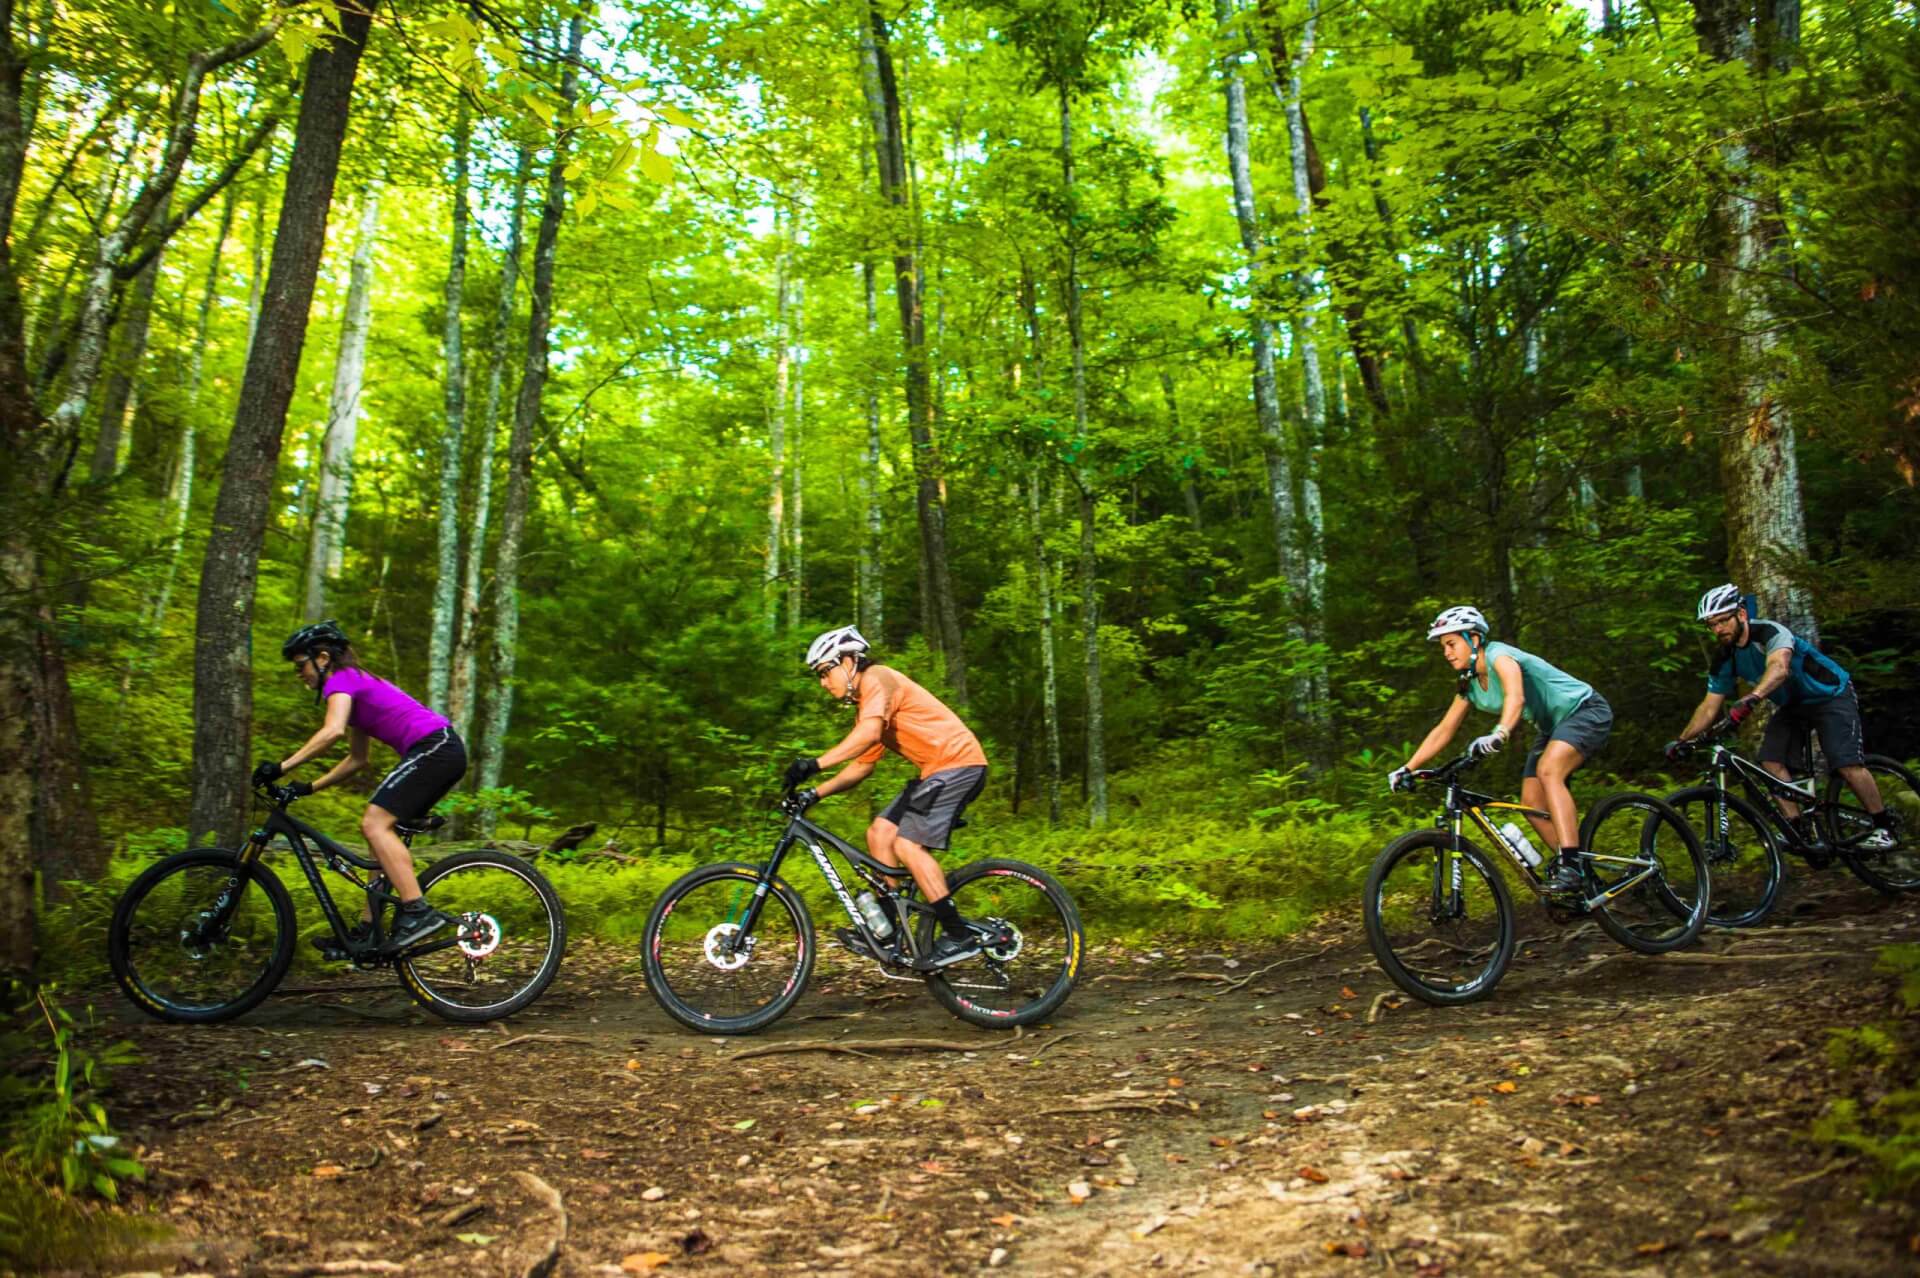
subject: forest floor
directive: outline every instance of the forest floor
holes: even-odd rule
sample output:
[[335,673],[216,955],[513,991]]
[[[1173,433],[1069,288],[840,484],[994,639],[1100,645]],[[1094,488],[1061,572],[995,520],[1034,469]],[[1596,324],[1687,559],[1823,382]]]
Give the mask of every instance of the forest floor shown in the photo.
[[[705,1038],[678,1029],[649,998],[631,950],[577,941],[547,997],[507,1024],[471,1029],[433,1021],[392,988],[279,997],[232,1026],[188,1029],[121,1016],[144,1062],[117,1075],[115,1117],[150,1169],[134,1208],[169,1223],[167,1238],[113,1272],[297,1275],[328,1273],[527,1274],[558,1244],[558,1275],[706,1272],[1129,1274],[1133,1273],[1702,1274],[1732,1268],[1778,1274],[1911,1274],[1920,1262],[1920,1204],[1868,1202],[1864,1169],[1806,1134],[1839,1085],[1825,1055],[1826,1030],[1884,1017],[1891,986],[1872,970],[1876,945],[1920,935],[1920,902],[1887,903],[1839,878],[1801,876],[1768,928],[1709,937],[1680,961],[1628,955],[1590,926],[1527,918],[1521,951],[1494,999],[1465,1009],[1435,1009],[1391,996],[1354,920],[1331,921],[1275,953],[1095,947],[1080,987],[1050,1025],[1018,1038],[963,1026],[913,985],[889,983],[830,946],[814,985],[787,1020],[754,1039]],[[943,1040],[965,1049],[751,1055],[758,1048],[903,1037]]]

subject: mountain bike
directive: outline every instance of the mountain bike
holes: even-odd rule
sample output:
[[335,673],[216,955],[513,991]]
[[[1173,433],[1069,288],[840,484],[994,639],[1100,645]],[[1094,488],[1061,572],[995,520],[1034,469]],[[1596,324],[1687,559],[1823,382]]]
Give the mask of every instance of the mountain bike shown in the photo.
[[[545,877],[523,860],[495,850],[463,851],[436,860],[418,875],[428,903],[453,917],[455,924],[394,955],[383,952],[398,901],[375,860],[351,851],[286,811],[298,795],[289,787],[255,786],[256,795],[270,805],[266,818],[241,850],[197,848],[170,855],[144,871],[123,893],[111,918],[108,962],[120,986],[141,1011],[167,1022],[209,1023],[231,1019],[251,1010],[275,990],[291,968],[298,931],[290,893],[264,859],[275,836],[285,838],[314,892],[334,936],[329,953],[361,970],[395,969],[406,992],[426,1009],[450,1021],[483,1022],[518,1012],[539,996],[557,975],[566,939],[562,904]],[[357,937],[319,873],[320,862],[365,893],[370,929]],[[442,826],[446,818],[435,815],[397,824],[403,843]]]
[[[666,1012],[684,1026],[708,1034],[746,1034],[765,1028],[789,1011],[807,987],[818,954],[814,924],[800,895],[779,876],[782,864],[797,844],[809,852],[849,920],[836,936],[852,953],[875,962],[887,978],[921,983],[950,1013],[971,1024],[994,1029],[1028,1025],[1044,1020],[1065,1002],[1079,974],[1085,942],[1076,907],[1066,889],[1047,873],[1023,862],[995,858],[971,863],[947,875],[952,901],[984,946],[978,956],[928,973],[914,968],[938,937],[938,922],[904,868],[885,865],[804,816],[804,807],[789,794],[780,805],[788,820],[765,863],[725,862],[694,869],[666,888],[649,913],[641,945],[648,988]],[[860,892],[857,900],[829,854],[829,848],[845,861]]]
[[1543,873],[1553,849],[1541,850],[1524,828],[1510,822],[1506,831],[1496,828],[1490,814],[1505,812],[1545,819],[1547,813],[1466,790],[1457,779],[1477,762],[1465,755],[1442,767],[1413,772],[1414,782],[1443,788],[1445,801],[1434,828],[1409,832],[1391,841],[1374,862],[1365,888],[1364,909],[1368,940],[1381,967],[1400,989],[1428,1003],[1454,1006],[1490,996],[1510,963],[1516,943],[1513,896],[1491,857],[1461,834],[1469,820],[1505,858],[1558,922],[1588,915],[1616,942],[1641,953],[1657,955],[1692,943],[1706,921],[1710,890],[1709,872],[1699,841],[1687,823],[1665,802],[1648,794],[1622,793],[1601,800],[1582,822],[1579,859],[1583,885],[1577,897],[1550,894]]
[[[1861,880],[1887,896],[1920,890],[1920,784],[1912,771],[1893,759],[1870,755],[1864,760],[1893,819],[1893,848],[1875,849],[1861,846],[1873,831],[1872,817],[1837,772],[1828,772],[1823,796],[1815,797],[1816,780],[1811,767],[1798,768],[1795,781],[1781,781],[1728,744],[1735,727],[1725,717],[1683,747],[1683,755],[1708,750],[1704,781],[1671,793],[1666,800],[1689,821],[1702,837],[1714,883],[1709,922],[1722,927],[1750,926],[1763,920],[1776,904],[1785,874],[1783,850],[1792,851],[1818,870],[1839,862]],[[1798,806],[1802,820],[1789,820],[1778,806],[1781,801]],[[1745,797],[1730,790],[1729,777],[1737,778]]]

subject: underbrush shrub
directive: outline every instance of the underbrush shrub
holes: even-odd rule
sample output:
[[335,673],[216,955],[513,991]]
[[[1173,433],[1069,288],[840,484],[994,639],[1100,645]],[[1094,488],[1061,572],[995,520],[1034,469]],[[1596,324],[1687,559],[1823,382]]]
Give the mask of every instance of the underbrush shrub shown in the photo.
[[1886,1019],[1830,1033],[1828,1059],[1852,1094],[1837,1099],[1813,1125],[1814,1140],[1862,1155],[1868,1164],[1870,1187],[1876,1197],[1920,1198],[1920,1013],[1920,944],[1908,943],[1882,948],[1876,968],[1893,978],[1894,1014]]

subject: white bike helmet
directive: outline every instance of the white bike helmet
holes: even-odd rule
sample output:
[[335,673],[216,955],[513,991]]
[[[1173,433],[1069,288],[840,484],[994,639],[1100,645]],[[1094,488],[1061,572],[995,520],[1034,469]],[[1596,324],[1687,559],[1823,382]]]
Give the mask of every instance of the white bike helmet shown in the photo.
[[1697,620],[1705,620],[1713,616],[1728,612],[1742,604],[1742,596],[1738,587],[1730,583],[1717,586],[1707,591],[1700,599],[1697,612]]
[[1454,606],[1444,610],[1435,617],[1427,633],[1427,640],[1435,640],[1448,633],[1469,632],[1484,638],[1490,636],[1490,628],[1486,620],[1479,610],[1471,606]]
[[861,656],[869,650],[870,645],[855,627],[847,626],[830,630],[816,637],[807,648],[805,663],[810,672],[825,662],[848,655]]

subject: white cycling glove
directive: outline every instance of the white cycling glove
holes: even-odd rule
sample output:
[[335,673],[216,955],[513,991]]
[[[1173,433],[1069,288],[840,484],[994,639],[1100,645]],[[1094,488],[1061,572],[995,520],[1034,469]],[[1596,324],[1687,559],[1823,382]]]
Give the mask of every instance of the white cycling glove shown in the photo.
[[1504,727],[1497,726],[1494,730],[1473,740],[1467,748],[1467,755],[1473,759],[1479,759],[1499,751],[1507,741],[1507,733]]

